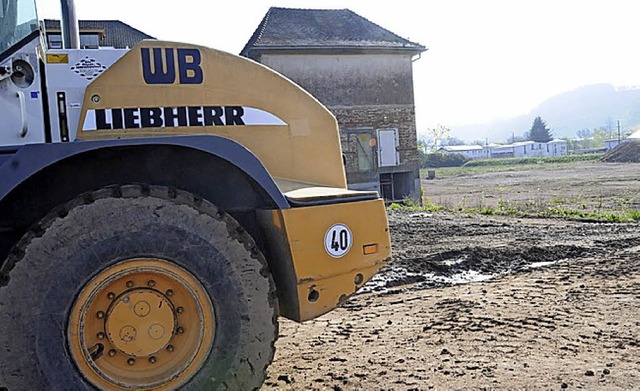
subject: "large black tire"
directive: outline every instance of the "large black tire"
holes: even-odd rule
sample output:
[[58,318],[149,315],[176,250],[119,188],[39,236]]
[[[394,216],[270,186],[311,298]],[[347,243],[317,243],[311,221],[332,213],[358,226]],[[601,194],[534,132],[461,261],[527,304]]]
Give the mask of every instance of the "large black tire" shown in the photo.
[[273,358],[275,341],[277,337],[277,302],[274,285],[265,260],[251,238],[235,220],[208,202],[183,191],[156,186],[128,185],[110,187],[86,194],[57,209],[37,224],[16,246],[0,271],[0,386],[12,390],[80,390],[93,388],[81,375],[70,357],[67,338],[68,316],[78,292],[99,271],[121,260],[139,257],[154,257],[174,262],[194,275],[206,290],[215,309],[216,329],[212,350],[202,368],[183,388],[192,390],[215,389],[245,390],[258,388],[264,380],[266,368]]

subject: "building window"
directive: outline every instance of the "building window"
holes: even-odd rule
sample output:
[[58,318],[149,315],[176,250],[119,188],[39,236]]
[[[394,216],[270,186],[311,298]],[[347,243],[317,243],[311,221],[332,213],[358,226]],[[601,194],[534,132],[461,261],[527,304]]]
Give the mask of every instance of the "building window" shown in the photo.
[[[99,49],[99,39],[100,37],[98,33],[84,33],[80,35],[80,49]],[[49,49],[62,49],[63,47],[62,35],[59,33],[52,33],[47,35],[47,43]]]
[[98,49],[99,47],[99,34],[95,33],[90,33],[92,34],[81,34],[80,37],[80,45],[82,49]]
[[357,140],[356,145],[356,152],[359,172],[367,172],[373,170],[375,166],[374,161],[374,157],[373,148],[376,144],[376,139],[372,137],[371,133],[361,133],[356,135]]
[[47,42],[49,49],[62,49],[63,45],[62,44],[62,38],[61,34],[48,34],[47,37]]

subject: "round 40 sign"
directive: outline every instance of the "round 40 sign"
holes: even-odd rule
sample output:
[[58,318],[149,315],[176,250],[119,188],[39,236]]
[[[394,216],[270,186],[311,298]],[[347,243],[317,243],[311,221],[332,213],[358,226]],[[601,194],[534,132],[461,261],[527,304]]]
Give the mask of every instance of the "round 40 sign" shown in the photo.
[[335,258],[339,258],[348,253],[352,245],[353,241],[352,233],[346,225],[342,224],[334,224],[326,233],[324,241],[326,250],[329,255]]

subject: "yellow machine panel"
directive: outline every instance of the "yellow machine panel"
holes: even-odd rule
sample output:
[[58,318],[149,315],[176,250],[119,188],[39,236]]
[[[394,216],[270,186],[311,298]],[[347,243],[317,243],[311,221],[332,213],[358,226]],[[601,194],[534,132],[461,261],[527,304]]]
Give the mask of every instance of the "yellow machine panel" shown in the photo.
[[158,41],[143,41],[131,50],[89,85],[86,90],[77,136],[81,140],[197,134],[217,135],[233,139],[251,150],[262,162],[273,177],[292,181],[332,187],[346,188],[337,123],[332,114],[311,95],[283,76],[251,60],[212,49],[198,46]]
[[367,281],[390,259],[391,251],[390,238],[383,199],[359,202],[276,210],[263,213],[261,224],[271,230],[271,245],[271,251],[278,254],[290,254],[295,270],[295,281],[299,307],[285,315],[295,320],[302,321],[314,318],[329,311],[344,301]]

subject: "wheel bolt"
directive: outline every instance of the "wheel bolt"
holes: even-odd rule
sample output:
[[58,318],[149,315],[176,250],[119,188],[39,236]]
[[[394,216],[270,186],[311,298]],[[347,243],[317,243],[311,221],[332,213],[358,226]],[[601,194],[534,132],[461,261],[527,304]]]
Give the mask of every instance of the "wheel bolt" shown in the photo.
[[184,333],[185,329],[181,326],[179,326],[176,330],[177,334],[181,334]]
[[149,363],[154,364],[158,361],[157,360],[155,356],[151,356],[150,358],[149,356]]
[[168,296],[172,296],[173,294],[174,293],[172,289],[168,289],[166,292],[167,297]]
[[167,351],[172,352],[176,349],[174,347],[173,345],[169,345],[166,347]]
[[103,332],[98,332],[97,334],[97,338],[100,339],[104,339],[105,337],[105,333]]
[[135,359],[133,358],[129,358],[127,361],[128,365],[134,365],[135,363]]
[[182,314],[184,312],[184,308],[180,306],[176,308],[177,313]]
[[107,295],[108,299],[113,299],[115,298],[115,294],[113,292],[109,292]]
[[110,350],[109,350],[108,354],[110,357],[114,357],[116,354],[116,350],[112,349]]
[[154,287],[156,283],[154,280],[149,280],[147,284],[150,287]]
[[129,289],[130,288],[134,286],[134,282],[130,280],[126,282],[126,285]]
[[96,315],[98,319],[103,319],[105,315],[106,314],[102,311],[98,311]]

